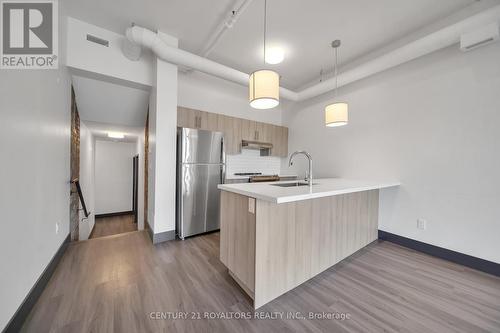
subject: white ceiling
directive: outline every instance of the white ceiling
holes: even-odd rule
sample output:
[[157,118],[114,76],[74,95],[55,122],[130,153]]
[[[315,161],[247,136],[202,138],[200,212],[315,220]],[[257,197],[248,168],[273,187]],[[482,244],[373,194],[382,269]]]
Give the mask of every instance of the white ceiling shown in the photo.
[[202,45],[210,33],[224,16],[226,12],[232,9],[232,5],[235,0],[83,0],[63,0],[68,15],[124,35],[125,29],[133,22],[138,25],[154,31],[159,30],[179,38],[181,48],[194,52]]
[[[285,45],[288,52],[285,62],[275,67],[283,77],[282,85],[292,89],[296,89],[318,77],[321,69],[330,69],[333,65],[333,51],[330,45],[332,40],[339,39],[343,42],[340,51],[340,62],[349,62],[361,56],[396,40],[473,2],[469,0],[339,0],[320,0],[306,1],[274,0],[268,2],[268,45]],[[262,14],[262,0],[255,0],[232,30],[230,30],[212,54],[213,59],[248,72],[255,70],[255,66],[262,66],[258,61],[263,58],[258,46],[262,44],[262,28],[256,24],[263,21],[258,19]],[[239,59],[245,59],[244,63]]]
[[77,107],[82,120],[109,124],[141,127],[145,124],[149,100],[149,92],[116,84],[79,76],[73,75],[72,79],[75,92]]
[[[282,76],[282,85],[288,88],[295,89],[318,78],[320,69],[329,69],[332,65],[332,51],[328,44],[334,39],[342,39],[341,63],[346,63],[386,45],[457,11],[477,1],[474,0],[275,0],[269,0],[268,5],[268,45],[279,45],[285,47],[287,54],[284,62],[274,67]],[[132,22],[153,30],[161,30],[179,38],[179,46],[183,49],[196,53],[200,51],[213,30],[234,6],[241,1],[233,0],[204,1],[198,0],[122,0],[118,2],[114,0],[67,0],[65,4],[69,15],[122,34]],[[254,0],[233,27],[228,31],[209,57],[214,60],[234,68],[247,72],[251,72],[262,67],[262,32],[263,0]]]
[[[139,136],[143,135],[144,125],[137,127],[118,125],[103,123],[88,121],[82,121],[96,139],[106,141],[132,142],[136,142]],[[109,132],[116,132],[125,134],[123,139],[117,139],[109,138],[108,135]]]

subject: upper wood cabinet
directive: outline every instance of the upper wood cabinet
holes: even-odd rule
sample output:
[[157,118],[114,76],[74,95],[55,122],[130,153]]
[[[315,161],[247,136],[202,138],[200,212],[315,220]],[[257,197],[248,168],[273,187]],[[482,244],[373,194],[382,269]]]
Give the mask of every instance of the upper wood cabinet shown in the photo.
[[241,151],[241,122],[239,118],[232,117],[228,116],[219,115],[222,126],[221,131],[224,132],[225,152],[230,155],[237,154]]
[[202,128],[201,111],[182,107],[178,107],[177,112],[177,124],[179,127],[194,128]]
[[250,120],[245,119],[241,119],[241,124],[242,138],[243,140],[252,141],[257,141],[256,134],[257,122]]
[[223,127],[223,122],[220,118],[218,114],[203,111],[182,107],[178,107],[177,114],[177,126],[182,127],[204,129],[214,131],[221,131]]
[[279,126],[272,126],[274,127],[272,131],[272,138],[273,148],[271,154],[274,156],[288,157],[288,129],[287,127]]
[[225,147],[227,155],[237,154],[241,152],[241,141],[243,140],[264,142],[273,144],[271,151],[271,156],[286,157],[288,154],[288,128],[265,123],[208,112],[182,107],[178,107],[177,122],[177,126],[182,127],[204,129],[212,131],[222,131],[225,135]]
[[222,131],[222,123],[223,121],[219,115],[215,113],[206,112],[202,112],[202,128],[206,128],[207,130],[214,131]]
[[257,121],[256,130],[257,141],[261,142],[272,143],[273,134],[273,130],[274,132],[276,126],[266,123],[258,122]]
[[241,119],[242,125],[242,139],[250,141],[257,141],[261,142],[272,143],[274,127],[277,127],[270,124],[243,119]]

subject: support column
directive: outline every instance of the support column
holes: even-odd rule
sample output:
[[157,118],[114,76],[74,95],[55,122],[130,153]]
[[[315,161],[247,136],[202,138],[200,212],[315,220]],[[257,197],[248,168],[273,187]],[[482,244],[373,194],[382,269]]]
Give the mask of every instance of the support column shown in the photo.
[[[149,122],[148,203],[148,222],[150,226],[150,235],[154,244],[175,239],[175,200],[176,178],[176,139],[177,117],[177,66],[171,64],[156,58],[154,62],[154,76],[150,99]],[[162,33],[158,32],[159,36],[169,45],[177,47],[178,43],[177,39]]]

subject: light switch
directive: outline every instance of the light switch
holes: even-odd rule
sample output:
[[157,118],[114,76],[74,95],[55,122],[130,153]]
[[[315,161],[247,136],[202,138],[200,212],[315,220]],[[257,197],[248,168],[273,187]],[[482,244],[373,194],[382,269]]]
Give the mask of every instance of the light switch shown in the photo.
[[248,198],[248,209],[249,213],[255,214],[255,199],[253,198]]

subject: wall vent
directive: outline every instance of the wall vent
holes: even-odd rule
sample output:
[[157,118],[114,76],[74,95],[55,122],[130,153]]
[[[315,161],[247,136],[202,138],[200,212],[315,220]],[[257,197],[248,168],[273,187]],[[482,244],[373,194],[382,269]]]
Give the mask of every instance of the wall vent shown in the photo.
[[494,42],[500,39],[500,32],[498,23],[493,23],[479,29],[463,34],[460,38],[460,49],[465,52]]
[[109,41],[103,39],[89,34],[87,34],[87,41],[88,41],[105,46],[105,47],[109,47]]

